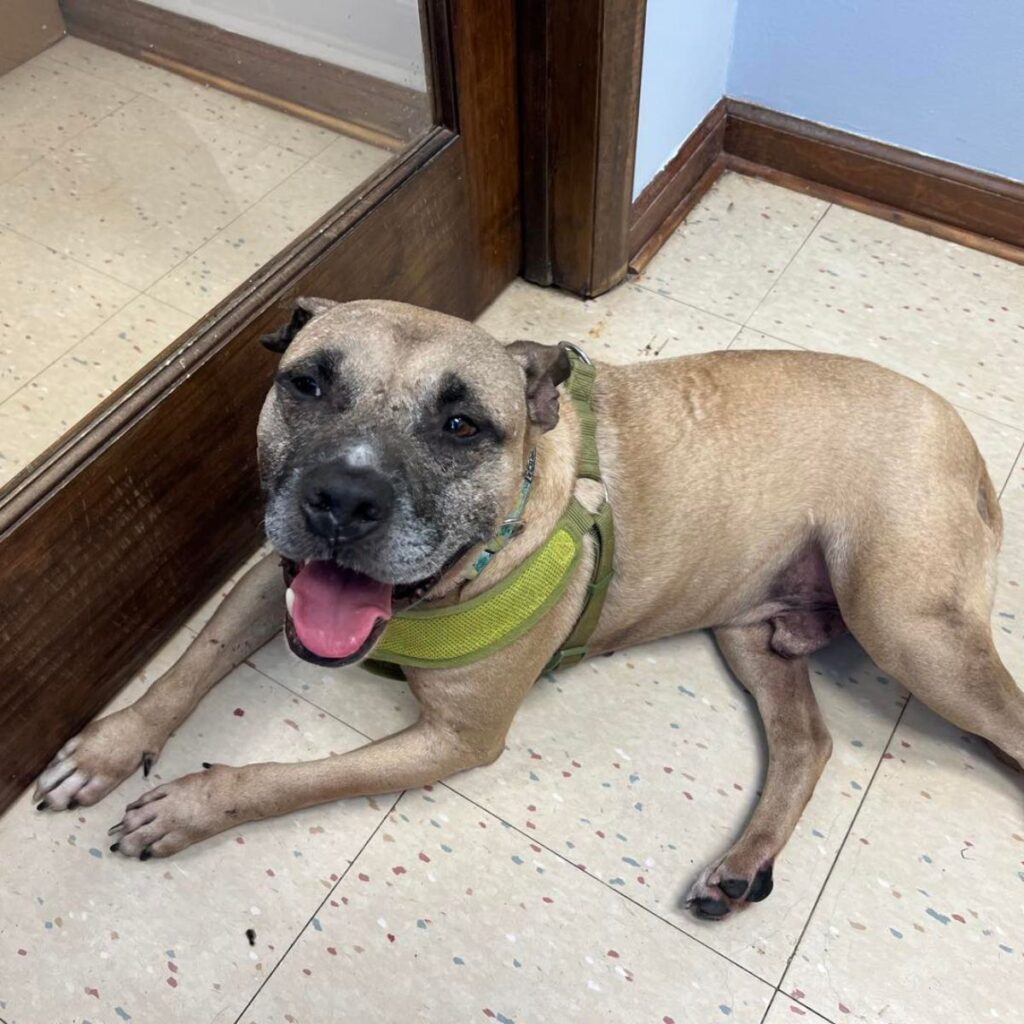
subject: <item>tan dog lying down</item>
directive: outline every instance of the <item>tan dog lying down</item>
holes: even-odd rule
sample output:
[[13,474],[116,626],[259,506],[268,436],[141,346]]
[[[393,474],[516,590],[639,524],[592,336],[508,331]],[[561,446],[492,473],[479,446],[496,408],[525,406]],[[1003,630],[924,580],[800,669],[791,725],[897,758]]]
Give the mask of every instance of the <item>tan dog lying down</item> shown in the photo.
[[[1024,698],[994,650],[989,623],[1001,519],[995,492],[972,437],[953,408],[930,390],[868,362],[806,352],[734,351],[597,369],[595,404],[600,462],[615,521],[614,576],[588,650],[596,654],[691,630],[711,628],[730,669],[755,698],[767,731],[769,761],[760,802],[740,840],[702,873],[688,896],[697,914],[718,918],[771,892],[773,861],[786,844],[830,753],[831,741],[808,680],[808,656],[848,629],[881,668],[962,729],[981,735],[1015,761],[1024,761]],[[574,494],[592,510],[601,499],[601,485],[577,478],[581,428],[576,410],[557,390],[570,370],[565,350],[523,341],[505,347],[468,322],[396,303],[302,300],[291,323],[268,341],[284,355],[259,425],[259,454],[267,502],[267,530],[292,585],[286,635],[299,656],[336,665],[370,654],[389,615],[424,596],[428,608],[466,600],[493,587],[547,541]],[[457,668],[405,670],[422,715],[411,728],[354,751],[308,763],[219,766],[158,786],[127,807],[115,847],[128,857],[167,856],[237,824],[332,800],[417,787],[498,758],[519,703],[580,618],[593,555],[579,563],[563,595],[527,633],[482,660]],[[98,721],[68,742],[38,781],[42,806],[55,810],[96,803],[142,764],[148,769],[169,736],[215,683],[275,634],[285,613],[286,582],[275,554],[245,575],[186,654],[132,706]],[[466,570],[516,506],[530,452],[536,450],[536,471],[521,527],[476,579]]]

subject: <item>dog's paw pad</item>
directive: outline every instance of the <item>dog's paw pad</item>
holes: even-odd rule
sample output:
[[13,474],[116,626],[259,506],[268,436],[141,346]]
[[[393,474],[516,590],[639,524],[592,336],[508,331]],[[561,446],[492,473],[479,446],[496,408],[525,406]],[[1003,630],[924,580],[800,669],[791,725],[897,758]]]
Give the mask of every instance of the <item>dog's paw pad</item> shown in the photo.
[[726,901],[710,897],[694,898],[690,903],[690,907],[699,917],[711,920],[716,920],[726,917],[730,912],[730,907]]
[[773,890],[774,885],[773,878],[773,864],[768,864],[765,868],[758,872],[745,897],[746,901],[752,903],[760,902],[768,897]]
[[718,887],[723,891],[728,898],[738,900],[746,893],[750,885],[746,879],[727,879],[718,883]]

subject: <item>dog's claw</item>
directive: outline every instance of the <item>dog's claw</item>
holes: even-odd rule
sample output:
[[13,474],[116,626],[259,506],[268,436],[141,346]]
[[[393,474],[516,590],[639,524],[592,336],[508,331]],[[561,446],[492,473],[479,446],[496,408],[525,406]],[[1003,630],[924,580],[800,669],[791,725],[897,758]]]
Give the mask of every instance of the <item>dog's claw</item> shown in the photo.
[[143,776],[148,777],[154,762],[154,756],[150,753],[143,753],[142,758]]
[[123,820],[108,828],[107,835],[111,836],[124,827],[124,822]]
[[152,855],[150,850],[147,848],[142,850],[139,856],[140,861],[145,861],[149,859]]
[[119,842],[114,842],[109,848],[110,852],[117,852],[119,849]]
[[47,807],[47,802],[45,799],[41,801],[36,805],[36,811],[44,811]]

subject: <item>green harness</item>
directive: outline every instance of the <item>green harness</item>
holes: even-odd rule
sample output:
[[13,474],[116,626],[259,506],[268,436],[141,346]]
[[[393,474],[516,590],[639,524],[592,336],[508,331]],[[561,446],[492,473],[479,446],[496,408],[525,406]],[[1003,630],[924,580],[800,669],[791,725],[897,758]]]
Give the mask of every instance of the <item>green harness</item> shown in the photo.
[[[499,651],[531,629],[562,597],[585,550],[584,538],[593,533],[596,557],[582,612],[565,644],[551,659],[543,671],[577,663],[587,655],[587,643],[597,625],[613,570],[614,537],[612,512],[606,494],[597,512],[590,512],[574,497],[547,542],[494,587],[461,604],[437,608],[411,609],[397,614],[388,623],[371,657],[362,666],[381,675],[403,678],[402,666],[439,669],[465,666]],[[577,477],[602,482],[597,448],[596,421],[592,403],[596,369],[580,349],[565,344],[572,370],[564,388],[575,410],[581,434]],[[474,564],[473,575],[477,575],[514,533],[532,482],[533,458],[531,454],[518,509]]]

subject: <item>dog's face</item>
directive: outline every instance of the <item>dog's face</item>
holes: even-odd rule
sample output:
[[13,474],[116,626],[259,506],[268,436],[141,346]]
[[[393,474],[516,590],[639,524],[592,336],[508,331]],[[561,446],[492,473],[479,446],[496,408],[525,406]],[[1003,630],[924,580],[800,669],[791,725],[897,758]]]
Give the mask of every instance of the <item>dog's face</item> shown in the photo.
[[259,425],[259,465],[267,503],[266,526],[270,540],[285,559],[289,586],[286,634],[295,653],[317,663],[344,664],[369,654],[392,611],[422,598],[458,569],[466,555],[493,535],[515,504],[533,432],[554,426],[558,415],[556,386],[568,374],[568,363],[561,349],[521,341],[506,347],[466,321],[398,303],[369,301],[335,304],[322,300],[301,300],[290,324],[263,341],[283,353],[277,379],[264,404]]

